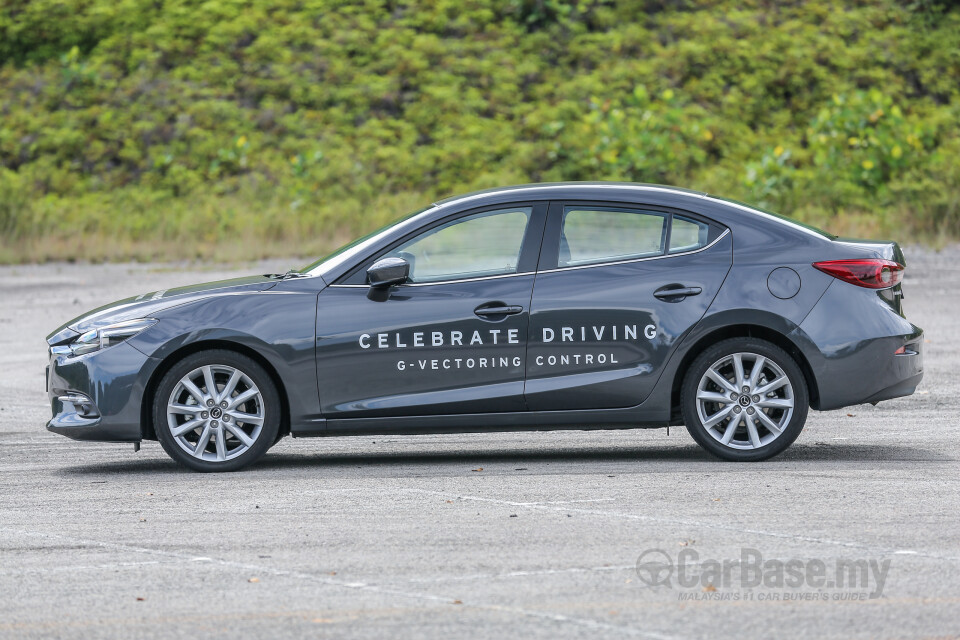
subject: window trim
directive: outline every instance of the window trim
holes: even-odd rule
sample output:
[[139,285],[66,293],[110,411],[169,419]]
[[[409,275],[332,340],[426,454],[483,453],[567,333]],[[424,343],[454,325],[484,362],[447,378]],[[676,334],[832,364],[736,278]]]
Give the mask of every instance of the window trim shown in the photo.
[[376,261],[406,243],[439,227],[449,225],[461,219],[484,213],[502,210],[506,211],[522,208],[530,208],[531,212],[525,233],[521,243],[516,272],[512,273],[470,277],[461,277],[425,282],[411,282],[396,286],[403,287],[428,286],[517,276],[536,273],[547,215],[548,201],[534,200],[489,205],[454,213],[412,230],[360,261],[355,267],[339,278],[329,286],[359,288],[369,288],[366,278],[366,271]]
[[[531,276],[535,272],[523,272],[521,273],[516,273],[482,276],[452,280],[447,280],[431,282],[410,282],[395,286],[402,287],[419,287],[432,286],[440,284],[452,284],[463,283],[496,279],[501,279],[525,276]],[[370,289],[370,284],[334,284],[328,286],[334,288],[355,288]]]
[[612,261],[569,266],[557,267],[545,269],[539,269],[538,273],[548,273],[618,265],[672,258],[695,254],[710,249],[726,236],[731,233],[729,228],[724,228],[720,234],[708,244],[696,249],[688,251],[676,253],[668,253],[659,255]]
[[[537,272],[544,273],[631,263],[690,255],[709,249],[730,232],[729,228],[700,214],[687,210],[639,202],[625,202],[570,199],[554,201],[550,203],[546,226],[543,237]],[[665,214],[667,218],[664,251],[658,255],[629,258],[613,258],[588,264],[565,266],[559,266],[559,246],[562,229],[564,208],[572,206],[586,207],[590,206],[632,210],[640,214],[647,211]],[[674,253],[669,252],[674,214],[707,224],[709,228],[707,244],[696,249]]]

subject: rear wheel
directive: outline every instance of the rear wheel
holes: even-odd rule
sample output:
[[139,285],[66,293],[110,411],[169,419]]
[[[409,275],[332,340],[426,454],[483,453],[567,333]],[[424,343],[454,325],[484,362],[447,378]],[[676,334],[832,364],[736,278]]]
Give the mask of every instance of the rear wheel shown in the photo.
[[275,386],[266,371],[251,358],[228,350],[209,350],[190,355],[173,366],[161,380],[154,401],[154,424],[158,439],[166,452],[178,463],[198,471],[232,471],[247,466],[261,457],[277,441],[280,421],[280,400]]
[[681,392],[681,405],[684,421],[690,434],[701,446],[718,457],[733,461],[754,461],[765,460],[782,452],[798,437],[804,425],[809,405],[808,390],[801,370],[792,357],[776,345],[763,340],[751,338],[732,338],[709,347],[693,361],[684,379]]

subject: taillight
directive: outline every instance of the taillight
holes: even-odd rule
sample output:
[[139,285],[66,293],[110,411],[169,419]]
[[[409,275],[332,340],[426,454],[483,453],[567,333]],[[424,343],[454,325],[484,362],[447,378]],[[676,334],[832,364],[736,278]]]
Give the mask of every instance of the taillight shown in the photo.
[[815,268],[830,275],[855,285],[873,289],[882,289],[891,287],[900,283],[903,277],[904,266],[896,262],[882,259],[855,259],[851,260],[838,260],[813,263]]

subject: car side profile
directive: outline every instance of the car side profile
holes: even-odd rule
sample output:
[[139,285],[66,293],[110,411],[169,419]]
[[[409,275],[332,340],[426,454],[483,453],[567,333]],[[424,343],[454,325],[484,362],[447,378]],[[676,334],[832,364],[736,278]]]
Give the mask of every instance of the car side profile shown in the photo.
[[905,259],[897,243],[840,239],[774,214],[703,193],[662,186],[620,183],[561,183],[501,188],[443,200],[349,245],[303,269],[154,292],[113,303],[68,322],[50,335],[47,386],[53,415],[47,429],[78,440],[133,442],[156,439],[174,460],[196,471],[236,470],[257,460],[282,437],[573,429],[653,428],[684,424],[701,447],[724,460],[761,461],[784,451],[798,437],[810,408],[823,411],[910,395],[922,379],[922,331],[904,317],[902,283]]

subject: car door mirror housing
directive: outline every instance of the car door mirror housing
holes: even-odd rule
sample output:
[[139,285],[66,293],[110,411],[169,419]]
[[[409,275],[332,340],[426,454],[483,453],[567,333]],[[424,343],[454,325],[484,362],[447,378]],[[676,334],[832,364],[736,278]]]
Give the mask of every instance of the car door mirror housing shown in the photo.
[[387,257],[376,261],[367,271],[367,282],[371,287],[382,288],[404,283],[408,281],[410,270],[410,263],[405,259],[398,257]]

